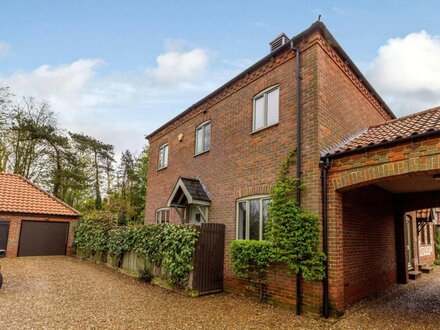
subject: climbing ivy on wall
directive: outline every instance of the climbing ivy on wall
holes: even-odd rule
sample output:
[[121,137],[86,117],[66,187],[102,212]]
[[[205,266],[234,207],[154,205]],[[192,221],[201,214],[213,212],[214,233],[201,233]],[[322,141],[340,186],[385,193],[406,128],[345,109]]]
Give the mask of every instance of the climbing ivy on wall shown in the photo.
[[324,264],[325,256],[319,249],[319,224],[317,216],[307,211],[298,204],[295,198],[297,189],[301,189],[297,178],[292,178],[288,176],[288,170],[293,163],[295,152],[290,153],[282,167],[280,178],[273,188],[271,192],[272,201],[268,209],[267,237],[272,242],[278,262],[285,263],[288,269],[296,273],[300,273],[303,278],[307,280],[321,280],[324,276]]
[[167,280],[174,285],[184,285],[188,279],[189,274],[193,267],[193,257],[199,232],[195,226],[165,224],[161,225],[113,226],[104,220],[90,219],[86,218],[81,220],[79,225],[75,233],[75,244],[77,248],[89,254],[93,254],[99,252],[106,252],[113,257],[115,257],[118,266],[122,265],[122,260],[124,253],[134,250],[139,255],[143,257],[149,262],[163,268]]
[[270,264],[277,263],[285,264],[289,270],[302,276],[305,280],[321,280],[324,276],[324,262],[326,257],[319,249],[319,224],[317,216],[303,209],[296,201],[296,193],[298,189],[302,189],[297,178],[289,177],[289,170],[293,163],[295,152],[291,152],[281,167],[280,178],[271,191],[272,200],[268,210],[268,219],[265,229],[267,241],[234,241],[231,245],[232,262],[234,273],[240,278],[245,278],[260,285],[260,301],[262,292],[262,286],[267,282],[265,276]]

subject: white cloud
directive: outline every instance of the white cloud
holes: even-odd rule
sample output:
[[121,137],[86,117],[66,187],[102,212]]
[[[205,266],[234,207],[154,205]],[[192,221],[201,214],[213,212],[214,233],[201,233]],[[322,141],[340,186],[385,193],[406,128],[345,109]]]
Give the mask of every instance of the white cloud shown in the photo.
[[202,76],[207,71],[209,64],[208,52],[205,49],[197,48],[187,52],[175,50],[168,51],[158,56],[156,60],[157,64],[157,67],[151,70],[147,70],[147,74],[152,73],[154,83],[167,86],[175,86],[180,83],[190,81]]
[[[14,73],[7,76],[0,76],[0,84],[10,86],[13,92],[20,96],[35,96],[49,101],[58,116],[61,126],[75,132],[84,132],[104,141],[115,145],[118,152],[126,149],[139,150],[145,143],[144,136],[158,127],[213,90],[236,73],[237,69],[216,70],[209,64],[213,53],[198,47],[183,52],[182,47],[189,47],[184,41],[169,43],[162,54],[158,55],[156,65],[133,73],[116,73],[104,74],[101,69],[104,61],[100,59],[81,59],[73,62],[55,66],[51,65],[43,65],[31,71]],[[108,63],[105,69],[112,69]]]
[[10,54],[11,46],[11,45],[5,42],[1,42],[0,40],[0,57],[2,57],[6,56]]
[[384,45],[379,48],[378,55],[370,65],[367,74],[373,85],[389,104],[392,110],[399,116],[404,115],[440,105],[440,37],[431,35],[422,30],[416,33],[412,33],[403,38],[397,38],[391,39]]
[[18,72],[14,73],[8,77],[3,79],[14,88],[27,95],[37,96],[51,100],[56,101],[57,98],[70,98],[75,97],[81,92],[88,82],[94,75],[97,68],[104,61],[97,59],[81,59],[72,63],[55,66],[43,65],[30,72]]

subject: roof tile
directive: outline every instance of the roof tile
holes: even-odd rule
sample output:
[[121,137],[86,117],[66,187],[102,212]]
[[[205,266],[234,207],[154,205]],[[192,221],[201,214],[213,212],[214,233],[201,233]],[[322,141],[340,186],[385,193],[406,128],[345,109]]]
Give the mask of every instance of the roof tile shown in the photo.
[[322,155],[330,155],[342,153],[369,146],[378,145],[386,142],[397,141],[406,138],[434,131],[440,131],[440,106],[407,116],[392,120],[376,126],[372,126],[356,135],[333,148],[326,150]]
[[74,216],[80,216],[79,212],[73,208],[19,175],[0,173],[0,212],[24,213],[35,214],[57,215]]

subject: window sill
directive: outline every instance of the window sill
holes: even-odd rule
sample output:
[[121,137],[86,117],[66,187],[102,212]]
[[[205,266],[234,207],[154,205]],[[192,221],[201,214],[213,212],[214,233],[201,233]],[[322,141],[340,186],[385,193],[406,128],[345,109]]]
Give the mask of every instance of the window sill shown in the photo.
[[193,155],[193,157],[196,157],[207,153],[211,150],[209,149],[207,150]]
[[164,167],[157,169],[157,172],[164,170],[168,168],[168,166],[167,166],[165,167]]
[[279,125],[279,122],[268,126],[267,126],[260,128],[251,132],[250,135],[252,135],[260,132],[265,130],[276,126]]

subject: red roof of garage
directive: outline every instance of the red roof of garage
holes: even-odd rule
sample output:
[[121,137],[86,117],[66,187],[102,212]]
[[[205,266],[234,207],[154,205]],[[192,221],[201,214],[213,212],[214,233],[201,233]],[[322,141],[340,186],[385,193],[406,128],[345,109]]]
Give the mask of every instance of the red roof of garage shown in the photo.
[[392,142],[398,142],[401,140],[422,135],[428,133],[440,132],[440,107],[434,108],[396,119],[388,121],[382,124],[372,126],[347,139],[334,148],[332,148],[323,152],[324,156],[329,155],[340,154],[368,147],[379,146],[382,144]]
[[37,186],[28,180],[19,175],[0,173],[0,212],[6,212],[32,214],[56,215],[71,216],[79,217],[80,213],[76,210],[47,192]]

